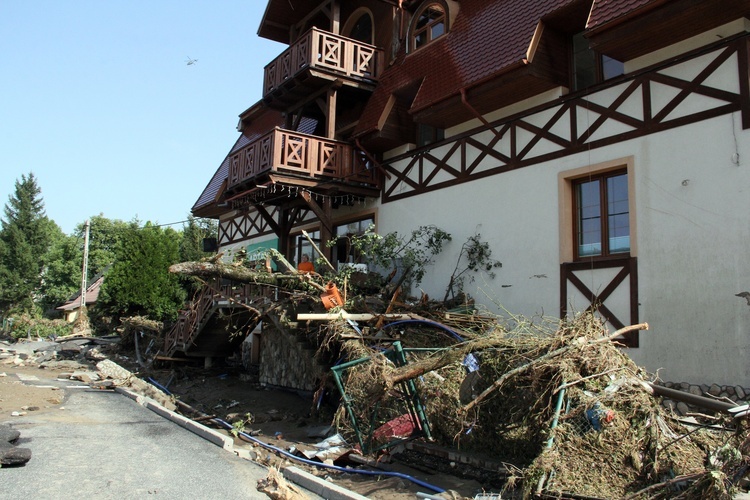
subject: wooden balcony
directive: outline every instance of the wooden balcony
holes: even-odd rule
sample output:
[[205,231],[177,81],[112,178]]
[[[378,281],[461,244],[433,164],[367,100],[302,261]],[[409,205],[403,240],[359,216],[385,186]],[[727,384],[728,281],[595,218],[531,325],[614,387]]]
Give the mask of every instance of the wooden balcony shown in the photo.
[[335,80],[341,80],[344,86],[373,88],[383,70],[384,62],[383,51],[371,45],[320,30],[316,28],[312,28],[265,68],[263,89],[264,99],[268,104],[283,107],[288,105]]
[[376,169],[369,165],[363,154],[347,143],[281,129],[277,127],[255,141],[234,152],[230,157],[227,190],[231,193],[236,193],[253,188],[268,182],[311,188],[319,186],[323,189],[335,189],[340,192],[370,196],[377,196],[379,192],[380,178]]

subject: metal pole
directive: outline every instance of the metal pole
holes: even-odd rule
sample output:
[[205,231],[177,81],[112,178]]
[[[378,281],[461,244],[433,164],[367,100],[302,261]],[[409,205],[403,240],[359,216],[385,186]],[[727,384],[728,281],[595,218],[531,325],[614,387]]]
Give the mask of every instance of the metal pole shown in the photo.
[[89,245],[89,237],[90,221],[86,219],[85,226],[84,245],[84,249],[82,269],[81,291],[80,298],[80,307],[83,311],[86,305],[87,274],[88,249]]
[[729,413],[729,410],[738,406],[737,404],[733,404],[723,401],[712,399],[673,389],[651,383],[647,384],[653,389],[655,393],[663,397],[680,401],[703,408],[724,413]]

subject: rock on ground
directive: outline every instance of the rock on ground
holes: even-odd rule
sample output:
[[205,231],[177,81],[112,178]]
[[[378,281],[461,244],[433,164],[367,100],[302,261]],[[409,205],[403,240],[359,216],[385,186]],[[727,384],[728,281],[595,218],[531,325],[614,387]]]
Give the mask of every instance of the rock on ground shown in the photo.
[[6,425],[0,425],[0,467],[5,466],[13,466],[22,465],[28,462],[31,458],[31,450],[27,448],[22,448],[14,446],[13,442],[17,440],[20,436],[20,432]]

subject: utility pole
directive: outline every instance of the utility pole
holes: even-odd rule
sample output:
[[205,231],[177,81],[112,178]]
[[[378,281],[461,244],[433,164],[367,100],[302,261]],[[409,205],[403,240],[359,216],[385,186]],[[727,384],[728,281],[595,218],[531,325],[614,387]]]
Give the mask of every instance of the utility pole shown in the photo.
[[84,249],[82,271],[81,289],[80,300],[80,307],[82,311],[85,308],[86,304],[87,274],[88,254],[90,221],[86,219],[85,226],[84,245]]

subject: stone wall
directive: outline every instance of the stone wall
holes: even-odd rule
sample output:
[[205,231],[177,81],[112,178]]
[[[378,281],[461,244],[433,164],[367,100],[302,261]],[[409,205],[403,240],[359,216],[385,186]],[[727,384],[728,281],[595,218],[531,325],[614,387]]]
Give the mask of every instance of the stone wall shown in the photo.
[[[661,382],[660,385],[669,388],[712,399],[713,398],[727,402],[732,401],[740,405],[746,404],[750,403],[750,388],[744,388],[738,385],[734,386],[728,385],[721,386],[716,384],[709,385],[703,384],[692,384],[684,382]],[[664,398],[662,404],[665,408],[670,409],[679,415],[684,416],[691,412],[707,413],[707,410],[680,401]]]
[[311,345],[293,329],[276,328],[271,322],[264,322],[260,338],[259,365],[259,380],[262,385],[308,392],[313,392],[317,390],[324,374],[323,367],[314,360],[315,347]]

